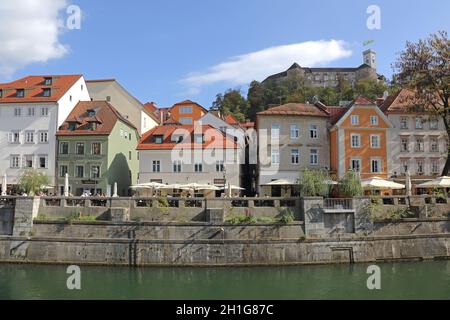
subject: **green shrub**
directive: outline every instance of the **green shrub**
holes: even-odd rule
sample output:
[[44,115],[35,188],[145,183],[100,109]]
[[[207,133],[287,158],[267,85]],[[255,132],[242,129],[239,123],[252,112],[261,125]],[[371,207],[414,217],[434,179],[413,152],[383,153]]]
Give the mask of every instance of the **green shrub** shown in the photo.
[[157,199],[158,203],[158,207],[164,208],[168,208],[169,207],[169,203],[167,199],[165,198],[159,198]]
[[95,216],[89,215],[85,215],[87,216],[80,216],[77,221],[85,221],[87,222],[92,221],[96,221],[97,219],[97,217]]
[[43,186],[48,185],[49,179],[47,175],[43,173],[36,170],[27,170],[20,177],[18,185],[19,189],[25,192],[30,196],[34,196],[40,191]]
[[361,179],[359,173],[352,171],[348,171],[340,181],[339,180],[338,188],[340,195],[346,197],[353,197],[362,196],[363,194],[363,189],[361,183]]
[[279,220],[279,222],[286,224],[287,224],[291,223],[295,221],[295,218],[293,212],[288,208],[284,210]]
[[305,169],[302,173],[300,181],[301,181],[300,186],[301,195],[308,197],[318,196],[327,197],[330,191],[330,185],[327,184],[327,181],[331,180],[330,176],[326,170],[315,170]]

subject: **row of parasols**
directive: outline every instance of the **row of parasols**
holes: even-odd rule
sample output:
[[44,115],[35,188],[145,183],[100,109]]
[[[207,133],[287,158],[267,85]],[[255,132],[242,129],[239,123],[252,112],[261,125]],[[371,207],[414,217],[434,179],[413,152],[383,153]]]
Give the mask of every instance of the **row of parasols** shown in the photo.
[[[405,184],[402,184],[380,178],[381,177],[373,177],[365,180],[361,180],[361,184],[364,189],[371,190],[387,190],[385,189],[397,190],[406,189],[406,193],[410,195],[412,191],[412,185],[409,173],[407,174]],[[443,176],[427,182],[420,184],[414,186],[417,188],[429,189],[436,188],[450,188],[450,177],[446,176]],[[291,186],[298,185],[298,182],[291,181],[284,179],[280,179],[267,183],[262,186]],[[323,182],[328,185],[336,185],[339,183],[331,180],[327,180]]]

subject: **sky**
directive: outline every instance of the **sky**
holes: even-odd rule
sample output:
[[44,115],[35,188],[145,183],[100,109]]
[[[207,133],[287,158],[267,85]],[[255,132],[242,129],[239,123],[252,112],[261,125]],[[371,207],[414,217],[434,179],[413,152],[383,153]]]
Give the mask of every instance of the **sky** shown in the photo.
[[[155,101],[159,107],[170,106],[179,101],[190,99],[209,109],[216,95],[230,88],[239,89],[245,94],[250,80],[262,81],[271,74],[283,71],[295,62],[308,67],[356,67],[362,64],[362,52],[370,48],[377,52],[378,73],[388,76],[392,75],[392,63],[407,41],[415,41],[439,30],[450,31],[450,0],[411,1],[357,0],[317,0],[313,1],[293,0],[164,0],[131,0],[125,1],[93,0],[0,0],[0,82],[8,82],[27,75],[68,74],[83,74],[86,79],[116,79],[132,94],[142,102]],[[81,20],[75,15],[79,7]]]

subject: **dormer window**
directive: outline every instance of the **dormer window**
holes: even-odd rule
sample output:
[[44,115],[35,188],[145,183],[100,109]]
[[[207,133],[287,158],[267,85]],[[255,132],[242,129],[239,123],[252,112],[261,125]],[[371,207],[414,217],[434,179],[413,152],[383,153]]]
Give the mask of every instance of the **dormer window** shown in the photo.
[[92,117],[95,116],[96,112],[94,111],[96,110],[90,109],[86,111],[88,112],[87,113],[88,117]]
[[52,85],[52,79],[51,77],[47,77],[45,78],[44,79],[44,84],[48,86]]
[[158,136],[154,136],[154,143],[158,144],[162,144],[163,142],[163,136],[161,135],[156,135]]
[[70,122],[69,125],[69,131],[75,131],[76,129],[76,123],[74,122]]
[[23,89],[17,89],[16,96],[19,98],[23,98],[25,93],[25,90]]
[[96,122],[91,122],[89,127],[91,131],[95,131],[97,128],[98,123]]
[[44,88],[43,91],[43,96],[46,97],[50,97],[51,95],[51,89],[49,88]]

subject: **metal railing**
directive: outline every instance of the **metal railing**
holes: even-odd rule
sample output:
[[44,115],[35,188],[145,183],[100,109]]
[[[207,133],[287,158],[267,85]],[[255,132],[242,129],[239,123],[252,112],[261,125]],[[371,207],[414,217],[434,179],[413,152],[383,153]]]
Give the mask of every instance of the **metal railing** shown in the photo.
[[324,202],[324,209],[349,210],[353,209],[353,199],[348,199],[340,198],[342,199],[334,198],[325,198],[323,204]]

